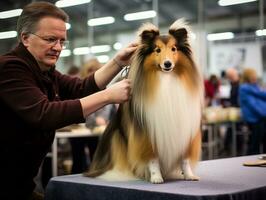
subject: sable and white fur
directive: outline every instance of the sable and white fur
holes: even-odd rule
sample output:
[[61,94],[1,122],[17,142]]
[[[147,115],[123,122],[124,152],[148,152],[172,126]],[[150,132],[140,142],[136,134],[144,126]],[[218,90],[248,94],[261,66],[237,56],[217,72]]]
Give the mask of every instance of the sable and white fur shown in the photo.
[[130,101],[121,105],[114,119],[111,121],[102,137],[89,170],[85,175],[92,177],[98,177],[110,180],[119,180],[128,179],[129,177],[145,179],[153,183],[161,183],[166,179],[178,178],[188,180],[199,180],[192,170],[200,156],[201,148],[201,135],[200,130],[203,92],[202,79],[198,70],[193,60],[189,38],[189,28],[183,19],[177,21],[170,26],[168,35],[160,35],[158,28],[149,23],[142,26],[139,30],[140,44],[133,58],[129,73],[129,77],[132,81],[132,97]]

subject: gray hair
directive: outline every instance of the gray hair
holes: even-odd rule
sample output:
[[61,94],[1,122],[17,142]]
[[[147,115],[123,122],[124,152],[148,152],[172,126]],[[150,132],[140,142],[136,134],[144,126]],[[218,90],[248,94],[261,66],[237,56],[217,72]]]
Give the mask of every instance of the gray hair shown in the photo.
[[25,6],[21,14],[18,19],[17,24],[17,31],[19,43],[21,40],[21,33],[30,34],[31,32],[35,33],[37,25],[40,20],[44,17],[49,16],[61,19],[66,22],[68,22],[69,17],[68,16],[63,10],[57,7],[53,4],[46,2],[41,1],[39,2],[34,2],[29,4]]

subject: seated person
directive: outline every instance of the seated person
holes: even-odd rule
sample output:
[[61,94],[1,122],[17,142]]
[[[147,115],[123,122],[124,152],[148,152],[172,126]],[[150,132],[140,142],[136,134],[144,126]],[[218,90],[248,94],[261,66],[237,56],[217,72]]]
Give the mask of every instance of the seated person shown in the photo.
[[248,68],[243,71],[243,82],[240,86],[239,91],[240,106],[244,120],[248,123],[249,128],[251,132],[249,141],[248,152],[246,152],[250,155],[262,153],[260,150],[260,146],[264,147],[263,148],[263,153],[266,153],[266,91],[259,86],[257,74],[255,70],[251,68]]

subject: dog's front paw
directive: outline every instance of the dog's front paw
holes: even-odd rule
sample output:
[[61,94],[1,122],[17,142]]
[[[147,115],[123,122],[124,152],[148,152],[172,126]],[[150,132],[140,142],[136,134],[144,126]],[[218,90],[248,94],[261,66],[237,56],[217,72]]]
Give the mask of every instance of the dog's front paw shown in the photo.
[[182,169],[184,176],[184,180],[195,181],[197,181],[201,178],[195,175],[194,174],[192,171],[190,164],[190,161],[187,159],[186,159],[182,161]]
[[151,183],[158,184],[165,182],[164,181],[161,175],[162,174],[157,174],[155,173],[151,175],[150,180]]
[[150,175],[150,182],[156,184],[163,183],[164,181],[162,177],[162,175],[160,169],[159,161],[158,159],[154,159],[149,161],[149,166],[148,164]]
[[174,171],[167,176],[168,179],[175,180],[184,180],[185,178],[182,172],[183,171],[177,170]]
[[193,181],[199,181],[200,179],[200,177],[192,174],[190,175],[184,175],[184,180]]

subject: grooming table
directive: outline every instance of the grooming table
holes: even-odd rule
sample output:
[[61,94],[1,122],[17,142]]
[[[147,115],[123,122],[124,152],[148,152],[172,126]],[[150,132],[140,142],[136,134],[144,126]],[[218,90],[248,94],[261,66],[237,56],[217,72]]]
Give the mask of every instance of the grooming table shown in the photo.
[[165,199],[170,200],[233,200],[243,199],[252,200],[266,200],[266,167],[249,167],[243,166],[244,162],[257,160],[259,155],[254,156],[247,156],[213,160],[199,162],[195,173],[201,177],[200,181],[184,181],[180,180],[172,181],[168,181],[163,184],[152,184],[148,182],[139,180],[135,181],[119,182],[111,182],[85,177],[80,174],[55,177],[50,180],[45,192],[45,200],[129,200],[161,200]]

